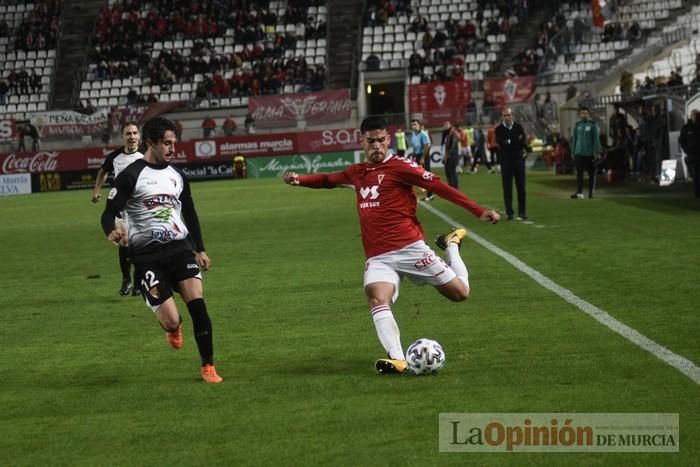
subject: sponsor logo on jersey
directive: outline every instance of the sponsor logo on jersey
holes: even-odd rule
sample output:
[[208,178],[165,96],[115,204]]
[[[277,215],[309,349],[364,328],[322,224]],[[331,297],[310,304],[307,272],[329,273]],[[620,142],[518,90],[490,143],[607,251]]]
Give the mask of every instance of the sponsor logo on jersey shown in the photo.
[[421,270],[429,267],[437,261],[438,259],[436,255],[432,253],[424,253],[423,258],[415,263],[414,265],[417,270]]
[[172,208],[164,208],[154,212],[154,217],[161,221],[169,221],[172,216]]
[[379,186],[375,185],[374,186],[368,187],[361,187],[360,190],[360,195],[361,195],[363,199],[367,199],[368,196],[372,196],[369,198],[373,200],[378,198],[379,194],[378,190]]
[[117,188],[113,188],[109,191],[108,198],[110,200],[111,200],[115,198],[117,194]]
[[153,209],[157,207],[162,206],[171,208],[176,206],[176,199],[174,196],[167,194],[158,194],[148,198],[143,201],[144,206],[148,209]]
[[167,242],[172,240],[177,237],[177,232],[172,231],[165,228],[157,230],[151,230],[151,238],[163,242]]
[[198,265],[193,263],[188,263],[186,267],[188,269],[198,269]]

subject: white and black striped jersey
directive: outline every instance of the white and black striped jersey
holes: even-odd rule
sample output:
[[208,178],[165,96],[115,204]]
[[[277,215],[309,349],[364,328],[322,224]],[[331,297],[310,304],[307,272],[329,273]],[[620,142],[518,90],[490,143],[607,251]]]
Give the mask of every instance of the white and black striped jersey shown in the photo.
[[124,147],[122,147],[113,151],[107,155],[101,167],[105,173],[114,173],[115,178],[129,165],[135,160],[143,158],[144,154],[138,150],[131,153],[126,153]]
[[152,164],[142,159],[135,161],[120,173],[109,193],[105,210],[102,216],[102,226],[106,235],[114,229],[114,217],[121,211],[126,211],[129,219],[128,239],[131,257],[136,262],[142,262],[169,256],[180,251],[193,249],[192,241],[196,252],[205,251],[198,218],[191,195],[189,181],[180,170],[168,164]]

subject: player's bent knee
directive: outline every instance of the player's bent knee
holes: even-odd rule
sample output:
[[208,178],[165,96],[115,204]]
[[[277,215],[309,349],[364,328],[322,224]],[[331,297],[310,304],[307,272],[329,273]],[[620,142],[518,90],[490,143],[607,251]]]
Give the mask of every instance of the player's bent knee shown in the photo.
[[464,286],[459,288],[458,288],[453,292],[453,296],[451,298],[453,301],[458,302],[464,301],[469,298],[469,288],[468,288]]
[[384,305],[390,305],[391,301],[390,299],[374,297],[370,297],[369,299],[368,297],[368,304],[370,309],[371,309],[377,306]]

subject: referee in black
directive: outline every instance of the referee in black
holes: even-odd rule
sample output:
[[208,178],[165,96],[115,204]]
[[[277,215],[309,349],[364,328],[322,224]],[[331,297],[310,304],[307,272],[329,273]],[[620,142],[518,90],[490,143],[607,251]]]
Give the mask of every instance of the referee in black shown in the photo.
[[526,136],[523,128],[520,124],[513,121],[513,110],[505,107],[502,112],[502,123],[497,126],[495,130],[501,166],[502,185],[507,218],[509,221],[515,217],[512,205],[512,183],[514,178],[518,197],[518,220],[527,220],[525,181],[525,151],[527,144]]

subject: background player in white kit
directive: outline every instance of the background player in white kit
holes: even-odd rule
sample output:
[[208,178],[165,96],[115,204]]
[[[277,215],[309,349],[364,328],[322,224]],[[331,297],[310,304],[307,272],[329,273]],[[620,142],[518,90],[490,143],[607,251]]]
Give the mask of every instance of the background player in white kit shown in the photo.
[[389,356],[376,361],[376,368],[379,373],[404,373],[407,367],[400,339],[400,333],[390,306],[397,300],[401,278],[408,277],[416,284],[431,284],[443,295],[452,301],[463,301],[470,295],[468,271],[459,253],[459,248],[466,231],[460,227],[437,238],[437,244],[447,252],[447,264],[425,244],[423,230],[416,216],[416,198],[413,186],[419,186],[467,210],[485,222],[496,223],[501,218],[497,212],[482,208],[457,190],[441,182],[439,178],[413,161],[389,153],[390,139],[386,123],[382,117],[368,117],[361,124],[361,139],[367,162],[351,165],[343,171],[329,174],[300,175],[293,172],[285,173],[284,180],[287,184],[317,188],[332,188],[344,185],[354,185],[357,199],[357,207],[366,259],[364,282],[365,293],[379,339]]
[[[127,122],[121,126],[121,134],[124,146],[115,150],[106,156],[104,163],[98,171],[91,201],[96,204],[101,198],[101,189],[109,174],[113,173],[115,178],[129,165],[135,160],[143,158],[144,154],[139,150],[140,138],[140,132],[138,126],[132,122]],[[130,290],[135,297],[141,294],[138,278],[134,277],[132,291],[131,264],[128,255],[128,248],[125,242],[118,250],[120,269],[122,273],[122,283],[119,291],[120,295],[128,295]],[[116,220],[118,228],[128,231],[128,220],[125,213],[121,213],[121,217]]]

